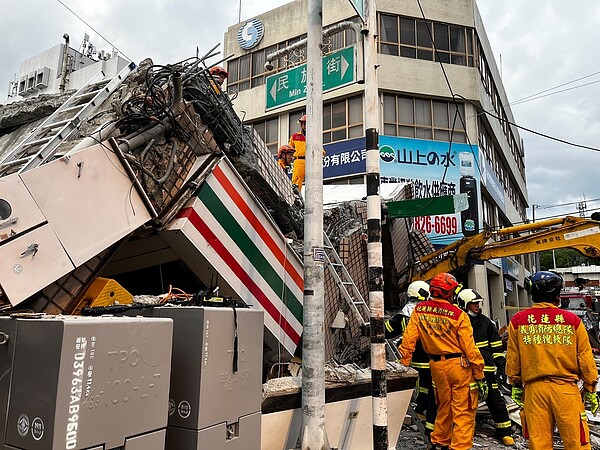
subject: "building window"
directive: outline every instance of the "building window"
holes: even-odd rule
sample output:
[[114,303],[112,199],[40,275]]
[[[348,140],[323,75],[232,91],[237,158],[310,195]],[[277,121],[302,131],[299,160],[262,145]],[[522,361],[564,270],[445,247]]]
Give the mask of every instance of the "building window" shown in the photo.
[[[265,84],[267,76],[271,75],[297,65],[304,63],[306,60],[306,48],[300,48],[287,55],[272,61],[273,69],[268,72],[264,67],[269,54],[287,47],[307,37],[303,35],[266,48],[254,51],[237,58],[228,61],[227,67],[229,74],[227,81],[227,90],[230,92],[237,92],[254,88]],[[347,47],[356,43],[356,38],[352,30],[341,30],[341,31],[327,38],[323,44],[323,50],[325,54]]]
[[365,176],[363,175],[358,175],[360,176],[355,176],[341,179],[337,179],[330,181],[324,181],[323,184],[326,185],[348,185],[365,184]]
[[[273,69],[268,72],[265,68],[266,58],[270,54],[293,43],[303,37],[299,37],[296,39],[287,41],[248,53],[240,57],[228,61],[227,68],[229,75],[227,81],[227,90],[230,92],[236,92],[250,89],[265,84],[266,77],[270,75],[286,69],[289,65],[288,58],[282,58],[272,61]],[[300,58],[304,60],[306,59],[305,51],[299,51]],[[298,62],[294,60],[294,65]]]
[[516,138],[503,105],[501,97],[494,82],[491,70],[481,50],[478,57],[477,63],[481,78],[482,83],[489,97],[494,108],[496,119],[499,123],[506,138],[512,156],[523,179],[525,179],[525,168],[523,159],[524,153]]
[[496,209],[493,202],[486,197],[482,195],[483,223],[484,230],[495,230],[498,223],[498,219],[496,213]]
[[[323,104],[323,142],[324,144],[363,136],[363,101],[362,96],[357,96],[330,103]],[[289,126],[290,134],[297,133],[299,129],[298,119],[305,113],[302,111],[297,111],[289,114]],[[307,122],[310,123],[311,118],[307,116]]]
[[356,38],[355,34],[353,30],[342,30],[329,37],[324,40],[323,45],[323,53],[327,54],[335,51],[356,44]]
[[290,136],[294,134],[295,133],[300,131],[300,127],[299,120],[301,116],[306,113],[303,111],[297,111],[295,112],[290,112],[289,115],[289,130]]
[[388,14],[379,14],[379,52],[385,54],[446,63],[474,67],[473,30],[469,28],[405,17]]
[[358,96],[338,101],[324,104],[323,109],[323,143],[329,143],[363,136],[363,123],[362,96]]
[[449,102],[385,94],[383,97],[384,135],[453,142],[466,143],[466,134],[463,124],[465,116],[464,105]]
[[278,117],[274,118],[252,123],[253,128],[255,129],[257,133],[265,143],[267,147],[273,154],[277,154],[279,146],[278,139],[279,132],[278,125]]

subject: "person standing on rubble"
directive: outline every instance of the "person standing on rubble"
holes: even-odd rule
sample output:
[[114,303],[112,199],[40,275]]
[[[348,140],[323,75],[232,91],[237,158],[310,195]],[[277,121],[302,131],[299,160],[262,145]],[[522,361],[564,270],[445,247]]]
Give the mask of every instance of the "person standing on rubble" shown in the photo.
[[515,442],[512,436],[512,423],[509,417],[507,407],[502,395],[499,390],[496,372],[500,375],[504,374],[506,361],[502,349],[502,341],[493,322],[481,312],[481,306],[483,299],[479,293],[472,289],[462,289],[457,296],[457,305],[468,314],[473,330],[474,341],[484,360],[484,373],[488,388],[488,395],[485,401],[494,422],[498,438],[507,446],[514,446]]
[[434,429],[431,434],[431,449],[468,450],[472,447],[478,396],[484,401],[487,395],[487,386],[483,372],[484,361],[473,340],[473,331],[467,314],[451,302],[459,284],[455,277],[447,273],[439,273],[430,282],[431,299],[419,303],[415,308],[407,326],[399,350],[402,356],[401,362],[407,366],[415,349],[417,340],[421,340],[424,350],[429,354],[431,372],[438,408]]
[[286,174],[289,177],[291,177],[292,169],[292,164],[294,160],[294,156],[295,149],[288,145],[284,145],[279,148],[278,153],[278,164]]
[[212,79],[211,84],[216,93],[218,94],[222,93],[222,86],[224,82],[228,77],[228,73],[223,67],[219,66],[212,66],[209,70]]
[[509,324],[506,372],[512,386],[512,398],[522,409],[523,430],[532,450],[553,448],[553,432],[556,425],[566,450],[591,448],[587,418],[584,404],[577,382],[583,380],[583,399],[591,404],[591,414],[596,414],[599,406],[596,388],[598,373],[585,327],[579,317],[570,311],[558,308],[563,281],[560,275],[547,271],[540,271],[525,280],[525,289],[532,294],[533,307],[514,314]]
[[289,142],[289,146],[295,149],[294,158],[294,165],[292,175],[292,184],[296,186],[300,192],[301,192],[305,176],[305,165],[306,143],[306,122],[307,118],[305,114],[300,117],[298,121],[300,125],[300,131],[291,135]]
[[[430,435],[434,428],[435,419],[437,411],[437,407],[433,390],[431,373],[429,363],[429,356],[424,350],[420,340],[415,344],[415,349],[409,366],[413,368],[419,373],[415,411],[416,415],[423,424],[425,429],[426,436],[430,441]],[[424,281],[414,281],[408,286],[407,293],[407,297],[408,301],[401,311],[385,322],[385,339],[392,339],[403,334],[408,324],[410,318],[418,302],[425,301],[430,298],[430,289],[429,284]]]

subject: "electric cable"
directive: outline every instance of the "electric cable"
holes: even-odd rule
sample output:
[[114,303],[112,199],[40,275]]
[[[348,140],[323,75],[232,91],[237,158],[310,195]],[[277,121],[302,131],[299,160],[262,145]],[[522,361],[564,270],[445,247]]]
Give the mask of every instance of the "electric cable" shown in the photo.
[[[558,85],[538,92],[527,96],[510,103],[510,105],[514,105],[522,103],[552,95],[581,87],[583,87],[600,82],[600,80],[595,81],[581,85],[576,86],[571,88],[555,92],[549,93],[550,92],[578,81],[580,81],[600,74],[600,71],[598,71],[593,73]],[[550,93],[547,95],[540,95]]]
[[87,26],[91,29],[106,42],[110,45],[122,55],[130,62],[132,62],[132,60],[107,39],[99,32],[76,13],[64,3],[60,0],[56,0],[76,17],[80,20]]
[[568,145],[584,149],[600,152],[600,148],[579,144],[572,142],[536,131],[532,129],[522,126],[501,117],[482,108],[473,102],[463,96],[459,94],[454,94],[454,95],[475,107],[478,110],[490,116],[495,118],[501,122],[505,122],[509,124],[518,128],[536,135]]

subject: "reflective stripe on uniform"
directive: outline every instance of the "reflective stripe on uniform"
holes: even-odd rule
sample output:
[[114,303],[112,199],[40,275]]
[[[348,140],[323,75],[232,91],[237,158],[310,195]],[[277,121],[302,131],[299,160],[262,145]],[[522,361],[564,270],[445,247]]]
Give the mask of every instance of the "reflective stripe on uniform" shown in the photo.
[[489,345],[489,341],[485,340],[487,341],[484,341],[476,342],[476,346],[479,348],[481,347],[485,347]]
[[410,367],[417,368],[425,369],[429,369],[430,368],[429,363],[414,362],[410,362]]
[[495,422],[495,427],[501,429],[505,428],[509,428],[512,426],[512,422],[510,421],[506,421],[508,422],[496,423]]

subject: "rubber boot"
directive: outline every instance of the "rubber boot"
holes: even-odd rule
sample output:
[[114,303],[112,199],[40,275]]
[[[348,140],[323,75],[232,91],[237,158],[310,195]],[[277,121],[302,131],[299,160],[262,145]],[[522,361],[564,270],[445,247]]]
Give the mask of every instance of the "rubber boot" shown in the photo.
[[502,443],[506,446],[514,446],[515,444],[514,438],[511,436],[503,436],[501,440],[502,440]]

